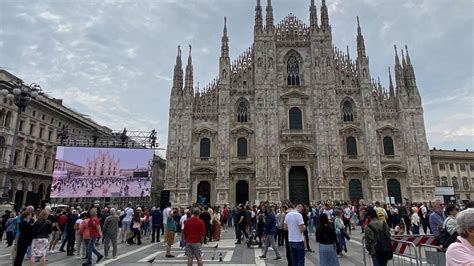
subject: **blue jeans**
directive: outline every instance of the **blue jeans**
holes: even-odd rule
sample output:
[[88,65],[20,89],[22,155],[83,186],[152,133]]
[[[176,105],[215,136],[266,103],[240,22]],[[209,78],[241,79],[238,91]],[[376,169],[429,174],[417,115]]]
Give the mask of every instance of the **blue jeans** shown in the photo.
[[87,247],[87,251],[86,255],[87,259],[86,264],[91,265],[92,263],[92,253],[94,253],[98,258],[102,256],[102,254],[96,250],[95,245],[95,243],[98,238],[96,237],[91,237],[91,238],[88,243]]
[[376,255],[372,255],[373,266],[387,266],[387,263],[388,261],[375,256]]
[[292,260],[292,266],[304,266],[305,258],[305,250],[304,243],[303,241],[301,242],[289,242]]

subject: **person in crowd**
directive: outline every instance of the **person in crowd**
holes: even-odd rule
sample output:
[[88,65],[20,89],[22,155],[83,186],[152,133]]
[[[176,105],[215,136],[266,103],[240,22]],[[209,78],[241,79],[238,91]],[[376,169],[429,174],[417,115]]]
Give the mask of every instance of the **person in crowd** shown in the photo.
[[429,224],[429,213],[428,208],[427,208],[425,203],[424,203],[419,207],[419,211],[420,221],[421,225],[425,234],[428,234]]
[[174,241],[175,233],[177,230],[177,225],[174,216],[177,215],[177,212],[173,210],[170,213],[167,220],[166,227],[165,243],[166,245],[166,253],[165,257],[168,258],[172,258],[175,256],[171,254],[171,246],[173,245]]
[[394,232],[395,230],[395,235],[399,236],[403,236],[405,233],[405,225],[403,221],[400,221],[398,225],[395,227]]
[[[137,208],[137,210],[134,214],[131,225],[132,235],[128,238],[126,242],[130,245],[134,244],[140,245],[142,244],[141,239],[141,228],[142,224],[139,210]],[[135,244],[134,240],[135,238],[137,241]]]
[[376,201],[375,203],[375,207],[374,207],[376,211],[378,219],[379,220],[386,223],[387,221],[388,216],[386,211],[381,205],[379,201]]
[[116,258],[117,254],[117,239],[119,231],[119,218],[116,214],[116,210],[115,208],[111,208],[109,212],[111,214],[105,219],[103,227],[104,249],[104,255],[107,260],[109,252],[110,246],[110,241],[112,244],[112,254],[113,258]]
[[286,208],[283,206],[279,208],[281,209],[280,210],[277,216],[277,221],[278,221],[277,225],[278,229],[277,235],[278,241],[278,246],[283,246],[284,244],[284,238],[285,234],[284,225],[284,220],[286,212]]
[[345,227],[343,219],[343,212],[339,209],[335,210],[335,214],[334,227],[340,249],[339,256],[343,256],[342,250],[344,250],[347,254],[347,247],[345,239]]
[[52,232],[51,241],[49,247],[49,252],[52,253],[56,252],[55,249],[56,246],[60,239],[61,235],[61,231],[59,227],[58,219],[61,214],[61,210],[57,210],[53,215],[49,215],[48,219],[51,221],[52,225]]
[[[65,231],[66,226],[67,222],[67,213],[71,214],[70,213],[72,212],[61,211],[57,219],[58,223],[59,230],[60,234],[60,239],[62,243],[66,243],[66,237],[67,235]],[[61,252],[65,252],[64,247],[61,243],[61,246],[59,250]]]
[[215,241],[220,241],[221,233],[221,214],[219,210],[219,208],[218,206],[214,212],[212,223],[213,230],[212,239]]
[[41,266],[46,265],[46,257],[48,249],[49,240],[49,236],[52,232],[52,223],[48,218],[49,213],[46,209],[41,211],[37,219],[33,225],[32,232],[32,236],[31,251],[32,253],[30,259],[30,265],[35,265],[35,261],[37,257],[39,257]]
[[337,242],[337,237],[335,232],[332,228],[329,221],[327,215],[323,213],[319,218],[319,225],[316,231],[316,240],[319,244],[319,260],[321,266],[339,266],[339,262],[337,256],[336,248]]
[[193,265],[193,259],[196,258],[198,266],[203,266],[202,257],[202,244],[206,236],[206,231],[204,222],[200,218],[199,220],[200,211],[198,208],[194,208],[193,212],[193,216],[186,220],[185,226],[183,230],[185,238],[186,246],[185,250],[185,254],[187,257],[187,265],[189,266]]
[[378,234],[385,234],[390,238],[390,228],[383,222],[378,219],[378,215],[376,210],[372,208],[367,208],[367,216],[370,220],[369,224],[365,230],[365,245],[367,250],[371,256],[372,260],[374,266],[386,266],[388,262],[387,258],[384,257],[377,253],[375,248],[377,237],[378,239]]
[[440,231],[443,227],[444,219],[445,221],[446,217],[443,211],[444,207],[444,203],[441,202],[441,200],[436,200],[434,203],[434,208],[433,212],[429,215],[429,222],[431,230],[432,231],[435,238],[438,238]]
[[92,265],[92,253],[94,253],[97,257],[97,263],[98,263],[102,260],[104,256],[96,249],[95,244],[96,246],[96,241],[101,237],[102,233],[101,234],[100,222],[97,216],[97,210],[94,208],[89,211],[90,215],[90,219],[86,220],[88,221],[83,221],[83,226],[88,228],[90,238],[87,245],[86,260],[85,265]]
[[72,210],[72,211],[68,213],[66,219],[66,223],[63,234],[67,235],[65,240],[61,245],[60,251],[64,250],[64,246],[67,244],[66,248],[67,254],[67,256],[73,256],[74,254],[74,247],[76,239],[75,238],[76,232],[75,228],[76,222],[78,219],[77,212],[76,210]]
[[303,218],[301,214],[303,207],[302,205],[298,205],[295,210],[290,212],[286,214],[284,222],[284,226],[286,231],[288,231],[288,239],[291,253],[292,265],[295,266],[300,266],[304,265],[305,257],[305,245],[304,231],[306,230],[306,226],[304,224]]
[[227,232],[228,228],[228,221],[230,213],[229,209],[227,205],[228,204],[224,204],[224,206],[222,210],[222,217],[221,222],[223,229],[224,232]]
[[[83,221],[85,214],[85,212],[84,212],[82,213],[81,213],[76,221],[74,226],[76,242],[76,246],[75,248],[77,253],[77,258],[80,259],[84,258],[85,260],[86,254],[86,246],[83,239],[82,234],[80,230],[81,225]],[[82,253],[81,251],[82,249]]]
[[160,210],[161,209],[153,207],[152,210],[151,214],[152,230],[152,238],[151,243],[157,242],[160,242],[160,230],[163,226],[163,215]]
[[1,216],[0,229],[0,244],[3,240],[3,236],[5,232],[6,227],[6,223],[10,217],[10,210],[5,210],[5,213]]
[[256,226],[258,242],[259,247],[262,247],[263,243],[263,239],[265,227],[265,223],[266,209],[265,205],[262,205],[260,209],[257,213],[256,215],[257,219]]
[[7,246],[8,247],[12,246],[15,238],[16,219],[16,213],[13,211],[9,213],[9,217],[7,220],[5,224],[5,230],[6,234]]
[[131,229],[131,225],[134,214],[134,210],[131,203],[128,203],[127,206],[124,211],[122,222],[121,241],[121,243],[124,243],[124,240],[129,238],[130,233]]
[[456,215],[456,219],[458,236],[457,241],[449,246],[446,253],[446,266],[469,265],[474,265],[474,208],[467,208]]
[[143,236],[147,236],[147,239],[149,239],[149,235],[150,227],[149,229],[150,221],[150,212],[148,208],[145,208],[142,215],[143,215],[142,220],[143,220],[142,225],[142,234]]
[[350,206],[346,204],[344,204],[343,215],[344,216],[342,216],[345,228],[345,231],[349,233],[347,234],[351,234],[352,230],[351,223],[351,217],[352,215]]
[[33,233],[33,226],[34,219],[33,221],[32,213],[28,211],[24,211],[20,217],[20,221],[18,225],[20,234],[18,240],[16,256],[14,262],[14,266],[21,266],[26,253],[28,248],[31,244],[33,239],[32,237]]
[[236,213],[236,208],[235,206],[231,208],[229,205],[229,216],[227,222],[228,220],[228,226],[227,224],[228,228],[235,226],[234,225],[234,217]]
[[[304,223],[306,228],[308,228],[309,222],[309,217],[307,209],[305,206],[303,206],[302,215]],[[305,230],[304,233],[305,241],[306,245],[305,250],[309,252],[314,252],[311,248],[309,242],[309,237],[308,230]]]
[[457,226],[456,217],[460,210],[458,206],[455,204],[448,204],[445,209],[446,209],[446,213],[447,217],[444,222],[443,224],[443,228],[449,235],[449,236],[443,244],[442,242],[442,250],[446,250],[452,243],[456,242],[457,236],[458,236],[457,231]]
[[393,205],[391,205],[390,210],[391,215],[392,219],[392,228],[395,229],[400,223],[400,217],[398,209]]
[[180,246],[181,248],[185,248],[186,246],[185,235],[184,230],[186,222],[191,216],[191,211],[189,210],[185,210],[183,216],[182,214],[179,221],[179,225],[181,228],[181,233]]
[[410,211],[411,214],[410,219],[412,227],[412,231],[414,235],[419,235],[420,231],[420,218],[418,214],[418,210],[416,207],[412,207]]
[[[164,236],[164,240],[166,244],[167,242],[166,236],[169,234],[166,231],[168,219],[170,215],[171,211],[171,204],[172,203],[168,202],[164,205],[167,207],[163,210],[163,220]],[[173,235],[174,237],[174,232]]]
[[265,259],[266,257],[267,252],[270,246],[271,246],[274,251],[276,256],[275,260],[280,260],[281,258],[278,248],[276,245],[275,240],[275,236],[277,232],[277,219],[274,212],[274,208],[273,207],[269,207],[267,215],[265,215],[264,233],[265,237],[265,247],[263,253],[264,254],[259,257]]
[[212,240],[210,235],[211,233],[211,221],[212,219],[209,213],[207,208],[203,208],[203,212],[200,214],[199,218],[205,223],[206,229],[206,237],[204,241],[204,244],[207,244],[207,241],[211,241]]
[[247,240],[249,237],[249,236],[246,229],[249,215],[247,215],[247,212],[244,206],[240,205],[239,204],[239,209],[237,214],[236,215],[236,224],[237,236],[237,240],[236,244],[241,244],[242,233],[244,235]]

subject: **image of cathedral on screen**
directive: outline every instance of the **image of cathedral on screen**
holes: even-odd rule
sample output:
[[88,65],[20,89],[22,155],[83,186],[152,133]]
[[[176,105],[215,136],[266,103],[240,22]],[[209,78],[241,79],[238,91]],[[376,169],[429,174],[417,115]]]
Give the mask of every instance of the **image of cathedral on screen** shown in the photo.
[[[278,202],[288,199],[295,203],[309,203],[324,200],[385,200],[389,195],[397,202],[405,202],[404,197],[414,201],[428,201],[434,198],[433,175],[424,124],[422,105],[413,67],[407,47],[394,48],[394,67],[388,69],[389,81],[385,86],[371,76],[369,61],[359,20],[354,22],[357,50],[356,58],[351,58],[348,53],[334,46],[327,6],[323,0],[318,13],[315,3],[311,0],[309,6],[309,25],[290,13],[279,23],[274,23],[272,2],[267,0],[264,17],[262,4],[258,0],[255,9],[254,39],[249,48],[233,61],[229,57],[232,36],[228,36],[227,27],[233,24],[224,20],[218,76],[204,89],[197,89],[193,81],[193,66],[190,46],[187,64],[183,74],[182,53],[178,47],[170,101],[165,190],[169,191],[172,205],[187,205],[204,197],[209,204],[231,204],[260,201]],[[210,62],[198,62],[202,65]]]

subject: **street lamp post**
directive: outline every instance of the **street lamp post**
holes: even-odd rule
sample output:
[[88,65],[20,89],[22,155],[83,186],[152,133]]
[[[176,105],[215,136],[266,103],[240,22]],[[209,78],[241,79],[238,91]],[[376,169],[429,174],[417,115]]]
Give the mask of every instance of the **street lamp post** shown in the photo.
[[[0,95],[8,98],[6,99],[12,100],[17,107],[17,116],[16,120],[15,125],[8,166],[5,173],[11,172],[13,169],[14,162],[16,151],[17,136],[18,136],[22,110],[29,105],[33,99],[40,101],[43,99],[41,88],[38,84],[34,83],[30,84],[29,86],[24,84],[20,79],[13,88],[4,88],[0,91]],[[7,177],[5,176],[3,183],[3,193],[2,198],[8,198],[8,188],[6,185],[6,181]]]

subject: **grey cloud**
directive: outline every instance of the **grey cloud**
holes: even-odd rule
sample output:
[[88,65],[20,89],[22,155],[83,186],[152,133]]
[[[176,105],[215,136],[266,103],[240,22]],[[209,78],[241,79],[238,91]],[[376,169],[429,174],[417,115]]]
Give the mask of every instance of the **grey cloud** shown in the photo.
[[[29,82],[38,82],[53,96],[64,98],[64,102],[82,113],[88,114],[95,120],[115,129],[128,128],[148,130],[158,129],[158,142],[166,147],[169,95],[177,45],[193,44],[194,81],[202,87],[217,75],[223,17],[227,16],[232,60],[236,58],[253,41],[254,0],[219,0],[97,1],[61,2],[50,0],[32,2],[22,0],[2,2],[0,21],[0,66],[5,67]],[[426,127],[430,146],[442,148],[474,149],[473,131],[474,121],[472,90],[473,56],[473,2],[469,0],[384,0],[327,0],[335,45],[343,50],[349,44],[351,56],[355,56],[356,15],[360,17],[370,62],[371,74],[387,84],[387,66],[393,66],[393,44],[408,44],[417,77],[417,82],[423,97]],[[273,0],[275,24],[291,12],[308,24],[308,0]],[[321,0],[316,0],[318,12]]]

